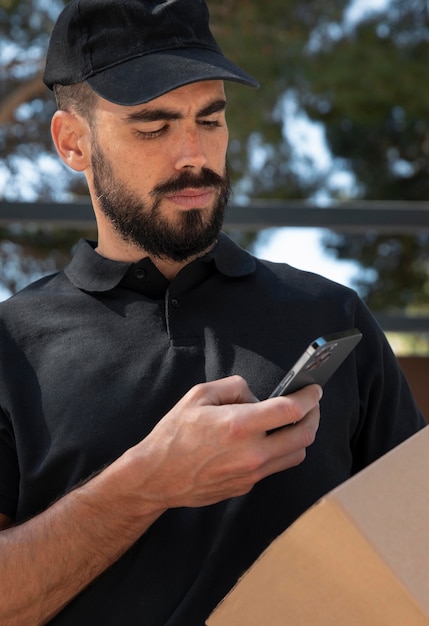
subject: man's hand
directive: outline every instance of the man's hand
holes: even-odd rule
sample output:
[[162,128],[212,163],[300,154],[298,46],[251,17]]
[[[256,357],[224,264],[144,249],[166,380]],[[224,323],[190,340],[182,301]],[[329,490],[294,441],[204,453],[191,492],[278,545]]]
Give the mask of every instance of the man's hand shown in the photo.
[[[304,460],[307,447],[313,443],[319,424],[319,402],[322,392],[320,386],[312,385],[291,395],[258,402],[241,376],[227,378],[195,386],[182,399],[158,424],[145,440],[129,451],[135,465],[143,468],[135,476],[137,493],[142,491],[162,508],[202,506],[247,493],[262,478],[296,465]],[[267,436],[266,431],[290,425]]]
[[[0,568],[3,574],[0,590],[0,623],[9,626],[37,625],[44,624],[55,615],[75,596],[111,565],[169,508],[183,506],[202,506],[247,493],[261,478],[296,465],[304,460],[307,447],[314,441],[319,421],[320,387],[313,385],[291,395],[258,402],[241,377],[233,377],[213,382],[197,385],[163,418],[148,436],[96,476],[60,499],[44,512],[21,525],[10,527],[12,520],[0,514]],[[294,424],[269,435],[265,432],[288,424]]]

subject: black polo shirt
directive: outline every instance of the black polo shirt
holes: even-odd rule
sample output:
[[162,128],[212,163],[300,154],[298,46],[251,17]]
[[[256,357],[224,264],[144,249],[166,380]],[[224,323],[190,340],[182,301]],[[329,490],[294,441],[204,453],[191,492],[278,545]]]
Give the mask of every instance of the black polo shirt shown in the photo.
[[57,625],[202,626],[209,613],[263,550],[283,530],[322,495],[424,425],[398,365],[378,326],[354,291],[317,276],[285,265],[257,260],[222,234],[213,252],[185,267],[170,284],[147,258],[133,265],[100,258],[89,242],[81,241],[73,259],[64,271],[38,281],[0,306],[0,511],[19,522],[46,508],[50,503],[145,437],[161,418],[194,384],[234,374],[242,374],[257,397],[265,399],[310,341],[320,335],[358,326],[363,333],[363,341],[327,384],[321,406],[321,426],[304,464],[261,481],[250,494],[207,507],[174,509],[164,514],[132,549],[53,620]]

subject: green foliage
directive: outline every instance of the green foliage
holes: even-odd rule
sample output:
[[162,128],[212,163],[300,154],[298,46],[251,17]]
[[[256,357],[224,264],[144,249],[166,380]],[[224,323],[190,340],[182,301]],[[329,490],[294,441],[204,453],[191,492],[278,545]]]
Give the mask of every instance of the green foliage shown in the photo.
[[[253,184],[249,195],[256,197],[307,198],[314,190],[314,186],[295,177],[289,168],[290,150],[282,134],[283,121],[277,112],[279,100],[287,89],[303,83],[302,61],[308,41],[309,33],[316,27],[321,28],[332,20],[338,19],[347,3],[342,0],[323,2],[316,0],[273,0],[267,1],[255,0],[239,3],[230,0],[222,3],[208,0],[211,17],[212,28],[225,54],[251,73],[261,84],[259,91],[251,90],[232,84],[227,86],[228,104],[228,119],[231,136],[230,158],[237,179],[249,175]],[[269,157],[263,172],[256,172],[248,167],[255,134],[261,139],[261,144],[268,147]]]
[[388,310],[397,312],[402,311],[413,313],[429,314],[429,265],[428,257],[429,243],[429,234],[422,233],[414,237],[410,236],[376,235],[378,233],[370,232],[365,235],[349,235],[342,233],[331,233],[325,236],[325,246],[340,259],[358,258],[361,265],[368,273],[363,272],[357,281],[357,286],[373,311],[380,312]]
[[2,271],[1,282],[2,287],[12,293],[26,286],[30,280],[34,280],[45,274],[53,272],[65,266],[70,260],[72,252],[78,238],[97,239],[95,230],[81,231],[62,229],[12,225],[5,228],[0,228],[0,262]]
[[[324,124],[328,143],[333,156],[342,158],[357,179],[360,197],[375,200],[427,200],[429,196],[429,101],[425,96],[429,42],[429,15],[426,1],[393,0],[387,13],[369,18],[352,31],[326,44],[315,53],[303,58],[308,87],[300,92],[302,106],[312,118]],[[362,267],[373,271],[362,274],[356,284],[373,310],[409,308],[428,309],[429,291],[429,232],[416,236],[376,236],[373,232],[361,237],[334,235],[326,242],[329,249],[335,249],[338,257],[358,259]]]
[[[323,124],[328,148],[334,160],[339,158],[356,182],[353,188],[340,190],[343,199],[399,200],[412,201],[429,199],[429,100],[427,96],[427,60],[429,56],[429,21],[427,0],[391,0],[388,10],[370,14],[353,27],[345,21],[350,1],[343,0],[249,0],[245,2],[208,0],[213,31],[225,53],[261,81],[259,91],[228,83],[228,117],[231,138],[229,154],[237,190],[251,197],[302,199],[315,197],[321,192],[334,200],[339,192],[329,188],[327,171],[316,171],[310,159],[297,169],[293,150],[285,133],[281,105],[285,94],[293,95],[299,107],[313,122]],[[52,23],[65,2],[61,0],[0,0],[0,121],[2,110],[6,117],[0,127],[0,174],[4,198],[9,200],[56,199],[87,193],[83,179],[53,165],[59,161],[51,144],[49,125],[54,106],[51,94],[41,83],[40,73]],[[423,308],[428,299],[428,232],[415,237],[378,237],[373,233],[358,237],[332,233],[325,243],[340,259],[357,258],[363,270],[358,285],[372,308]],[[0,258],[4,271],[8,241],[15,241],[14,254],[30,257],[41,267],[45,248],[39,236],[30,231],[35,243],[14,240],[10,231],[4,232]],[[7,112],[14,94],[21,95],[21,100]],[[53,254],[55,268],[67,257]],[[245,245],[251,245],[255,235],[246,233]],[[48,248],[58,249],[58,245],[49,239]],[[263,158],[255,165],[255,153]],[[72,244],[64,237],[64,246]]]

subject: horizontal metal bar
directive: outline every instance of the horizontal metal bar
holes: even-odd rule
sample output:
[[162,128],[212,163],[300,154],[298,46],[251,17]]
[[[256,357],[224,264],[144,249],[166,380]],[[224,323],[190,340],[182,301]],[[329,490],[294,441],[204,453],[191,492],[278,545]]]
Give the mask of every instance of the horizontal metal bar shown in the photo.
[[79,228],[95,227],[95,220],[90,200],[86,201],[57,203],[49,202],[36,202],[32,203],[20,202],[8,202],[0,201],[0,224],[5,225],[24,222],[49,225],[62,227]]
[[423,334],[428,334],[429,339],[429,317],[419,316],[404,316],[382,313],[384,314],[375,314],[376,319],[385,332],[395,332]]
[[[277,227],[317,227],[349,232],[365,232],[370,230],[402,234],[429,231],[429,202],[374,202],[370,201],[352,202],[321,207],[304,201],[279,201],[252,201],[245,205],[233,204],[228,207],[225,216],[225,227],[230,229],[253,230]],[[89,227],[95,226],[90,199],[77,202],[62,203],[44,202],[29,203],[0,201],[0,224],[23,222],[42,223],[72,228]]]
[[246,225],[258,230],[275,226],[294,227],[318,227],[350,232],[363,232],[374,230],[381,232],[410,233],[425,230],[429,231],[429,203],[423,202],[408,203],[390,202],[374,202],[364,201],[357,203],[346,203],[322,207],[304,202],[279,201],[261,202],[252,201],[246,206],[233,206],[226,214],[226,224],[230,227],[234,225]]
[[[302,201],[274,201],[252,201],[245,205],[230,205],[226,211],[225,226],[230,229],[249,230],[258,230],[277,227],[317,227],[349,232],[365,232],[371,230],[402,234],[429,231],[429,202],[351,202],[323,207]],[[95,220],[89,199],[76,202],[61,203],[47,202],[38,202],[32,203],[0,201],[0,225],[23,222],[49,225],[58,227],[81,228],[95,227]],[[380,314],[375,316],[385,332],[429,333],[429,317],[408,317],[385,314]]]

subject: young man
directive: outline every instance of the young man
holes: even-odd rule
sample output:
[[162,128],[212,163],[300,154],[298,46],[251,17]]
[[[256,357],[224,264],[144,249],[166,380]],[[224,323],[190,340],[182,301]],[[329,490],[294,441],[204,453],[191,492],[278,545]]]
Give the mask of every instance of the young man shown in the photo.
[[[59,108],[52,121],[52,135],[60,156],[72,169],[85,172],[98,226],[98,243],[81,241],[66,270],[37,282],[0,306],[0,569],[0,622],[5,625],[65,624],[172,626],[202,625],[215,606],[264,549],[281,532],[323,494],[425,425],[382,333],[354,291],[290,267],[259,261],[236,246],[220,231],[229,189],[226,161],[227,133],[223,80],[233,80],[255,87],[257,82],[223,56],[209,30],[207,9],[201,0],[128,0],[82,0],[69,3],[53,30],[44,81],[55,90]],[[363,333],[363,341],[326,386],[319,419],[320,387],[313,385],[288,396],[264,401],[305,346],[316,336],[358,326]]]

